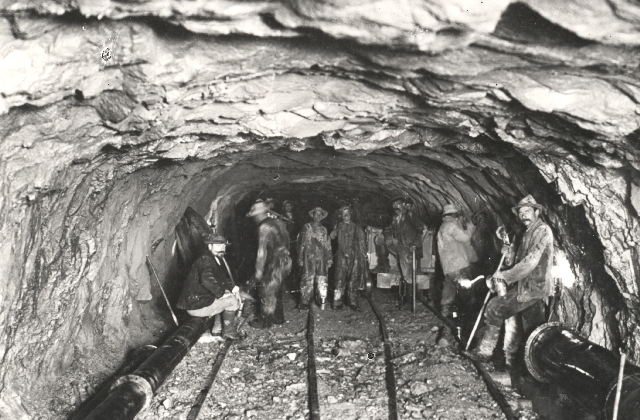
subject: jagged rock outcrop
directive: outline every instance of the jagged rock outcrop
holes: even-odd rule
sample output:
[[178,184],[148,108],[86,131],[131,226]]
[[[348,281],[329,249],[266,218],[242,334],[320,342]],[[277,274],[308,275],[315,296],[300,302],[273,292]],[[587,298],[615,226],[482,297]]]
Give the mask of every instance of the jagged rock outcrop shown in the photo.
[[188,203],[222,226],[232,214],[231,207],[258,190],[269,189],[283,196],[316,188],[331,201],[356,193],[372,202],[403,192],[413,197],[425,219],[435,220],[445,202],[455,201],[470,212],[486,208],[504,222],[514,223],[509,207],[527,192],[545,203],[562,252],[556,262],[565,287],[561,309],[563,319],[597,342],[612,348],[621,346],[638,361],[637,329],[640,322],[640,228],[639,221],[640,149],[639,5],[621,0],[491,2],[431,1],[321,2],[149,1],[143,2],[0,1],[0,171],[3,181],[0,196],[0,283],[3,291],[0,306],[0,388],[5,402],[51,383],[80,356],[105,348],[121,355],[147,310],[141,302],[158,296],[143,262],[149,252],[169,290],[178,286],[171,280],[172,229]]

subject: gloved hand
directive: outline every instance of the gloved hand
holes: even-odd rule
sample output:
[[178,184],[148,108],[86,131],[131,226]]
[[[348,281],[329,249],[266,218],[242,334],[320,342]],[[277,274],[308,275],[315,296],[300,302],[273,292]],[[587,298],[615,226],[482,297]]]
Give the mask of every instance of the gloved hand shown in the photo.
[[486,278],[486,284],[490,291],[495,293],[496,289],[495,288],[494,280],[492,275],[491,275]]

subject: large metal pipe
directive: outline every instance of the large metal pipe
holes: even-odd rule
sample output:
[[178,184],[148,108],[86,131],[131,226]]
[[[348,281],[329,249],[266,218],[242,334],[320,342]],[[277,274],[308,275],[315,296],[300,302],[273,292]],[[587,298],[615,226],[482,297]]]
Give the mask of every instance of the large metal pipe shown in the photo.
[[184,357],[195,343],[204,331],[211,327],[214,317],[206,318],[192,317],[175,331],[158,349],[131,374],[123,376],[115,382],[109,394],[104,401],[99,404],[84,420],[132,420],[143,409],[148,406],[155,392]]
[[[544,383],[554,383],[587,408],[604,414],[606,419],[612,419],[620,361],[620,357],[607,349],[587,340],[568,328],[558,323],[549,323],[538,327],[530,336],[525,347],[525,361],[528,369],[535,378]],[[627,362],[625,365],[619,405],[618,420],[637,420],[640,416],[640,368]]]

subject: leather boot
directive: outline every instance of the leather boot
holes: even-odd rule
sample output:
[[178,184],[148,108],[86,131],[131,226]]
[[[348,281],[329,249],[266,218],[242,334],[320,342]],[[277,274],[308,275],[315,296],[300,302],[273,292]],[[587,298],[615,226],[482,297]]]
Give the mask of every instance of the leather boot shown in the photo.
[[214,336],[220,336],[222,333],[222,316],[221,314],[217,314],[213,316],[215,317],[215,319],[214,324],[211,330],[211,335]]
[[250,326],[257,329],[268,329],[272,327],[273,325],[272,315],[264,315],[264,314],[249,323]]
[[513,353],[507,353],[509,352],[505,353],[505,366],[508,371],[511,371],[514,367],[516,363],[517,354]]
[[225,338],[236,339],[241,338],[237,330],[237,326],[236,317],[237,311],[224,311],[222,315],[223,323],[222,336]]
[[280,292],[277,296],[276,307],[275,312],[273,318],[273,323],[281,325],[285,323],[284,310],[284,289],[282,286]]
[[469,353],[473,358],[479,361],[486,361],[490,360],[499,338],[500,328],[495,326],[490,325],[486,325],[483,330],[483,334],[481,336],[481,340],[478,346],[474,350]]
[[348,295],[348,306],[354,311],[359,312],[360,310],[360,308],[358,300],[356,296],[355,295],[356,292],[354,292],[354,296]]
[[331,307],[335,310],[339,310],[343,309],[344,306],[342,298],[342,295],[340,291],[336,289],[334,292],[333,306]]

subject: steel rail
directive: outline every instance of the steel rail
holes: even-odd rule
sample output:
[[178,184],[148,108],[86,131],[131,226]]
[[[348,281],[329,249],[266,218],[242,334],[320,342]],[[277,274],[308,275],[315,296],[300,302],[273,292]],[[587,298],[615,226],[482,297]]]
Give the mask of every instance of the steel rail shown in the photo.
[[[482,377],[486,385],[489,392],[501,409],[507,420],[517,420],[518,418],[504,396],[486,370],[479,361],[472,358],[465,351],[458,351],[461,355],[471,362]],[[445,317],[424,299],[420,299],[424,306],[437,316],[445,325],[445,329],[447,327],[455,331],[456,325]],[[453,333],[455,339],[460,346],[464,343]]]
[[309,306],[308,314],[307,337],[308,365],[308,387],[309,413],[310,420],[320,420],[320,409],[318,392],[315,349],[314,336],[315,324],[315,306],[313,302]]
[[398,420],[397,401],[397,385],[392,360],[391,343],[389,339],[388,331],[384,319],[368,293],[363,293],[372,310],[378,319],[383,340],[385,356],[385,379],[388,396],[388,402],[389,420]]
[[[217,355],[214,363],[205,381],[205,385],[201,390],[196,400],[188,414],[187,420],[196,420],[205,401],[209,393],[221,366],[224,361],[228,351],[232,345],[236,340],[230,338],[226,338],[223,345]],[[237,327],[238,331],[242,326],[246,319],[242,317],[242,319]]]

